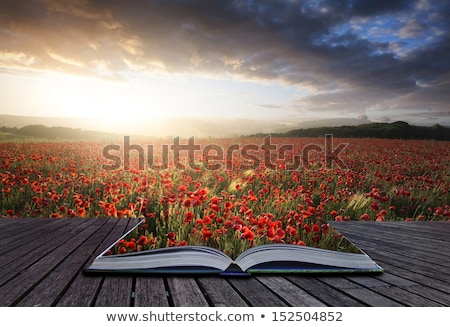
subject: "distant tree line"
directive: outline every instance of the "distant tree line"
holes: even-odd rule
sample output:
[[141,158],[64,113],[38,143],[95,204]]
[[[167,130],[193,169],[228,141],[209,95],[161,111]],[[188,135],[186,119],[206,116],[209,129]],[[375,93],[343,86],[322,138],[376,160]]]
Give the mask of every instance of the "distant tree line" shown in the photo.
[[[326,127],[299,129],[292,130],[284,133],[271,133],[271,137],[322,137],[326,134],[333,134],[334,137],[351,138],[375,138],[398,139],[422,139],[443,140],[450,141],[450,128],[437,124],[428,127],[424,126],[414,126],[402,121],[398,121],[391,123],[371,123],[352,126]],[[261,137],[269,135],[260,133],[251,135],[254,137]]]
[[[271,133],[271,137],[322,137],[326,134],[333,134],[334,137],[351,138],[376,138],[399,139],[424,139],[443,140],[450,141],[450,128],[437,124],[428,127],[424,126],[414,126],[402,121],[398,121],[391,123],[372,123],[353,126],[323,127],[300,129],[296,129],[283,133]],[[19,128],[15,127],[0,127],[0,132],[39,138],[54,139],[83,140],[94,140],[107,138],[115,135],[97,131],[88,131],[65,127],[49,127],[42,125],[30,125]],[[270,134],[259,133],[248,136],[252,137],[263,137]]]
[[26,136],[30,137],[50,139],[87,140],[92,140],[99,139],[107,137],[112,134],[95,131],[88,131],[66,127],[49,127],[42,125],[29,125],[20,128],[14,127],[0,127],[0,132]]

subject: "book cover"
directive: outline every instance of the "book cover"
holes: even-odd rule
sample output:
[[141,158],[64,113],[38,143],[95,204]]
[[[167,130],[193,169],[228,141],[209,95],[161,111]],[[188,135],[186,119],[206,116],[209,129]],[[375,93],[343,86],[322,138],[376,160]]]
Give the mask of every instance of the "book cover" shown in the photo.
[[[85,271],[89,273],[130,273],[153,274],[217,274],[229,276],[247,276],[253,274],[274,273],[380,273],[384,270],[366,254],[349,241],[341,234],[327,224],[320,232],[326,235],[320,235],[322,242],[318,242],[318,230],[308,240],[313,243],[309,245],[302,241],[287,243],[282,239],[273,237],[264,239],[246,238],[244,231],[231,228],[221,235],[215,238],[215,242],[207,242],[199,238],[179,239],[173,231],[162,235],[157,233],[156,218],[148,218],[142,220],[133,228],[99,255]],[[230,251],[230,238],[235,248]]]

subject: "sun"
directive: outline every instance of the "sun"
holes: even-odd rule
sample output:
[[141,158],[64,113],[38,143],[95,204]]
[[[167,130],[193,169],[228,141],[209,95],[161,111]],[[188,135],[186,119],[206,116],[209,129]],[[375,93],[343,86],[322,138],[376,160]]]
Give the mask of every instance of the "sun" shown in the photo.
[[163,92],[157,90],[151,85],[140,85],[131,81],[113,81],[67,75],[65,76],[54,76],[44,82],[47,86],[46,91],[47,95],[46,97],[47,105],[55,109],[52,115],[67,117],[79,117],[92,119],[98,125],[99,129],[112,129],[116,128],[122,124],[130,125],[134,122],[138,123],[146,120],[150,120],[160,118],[167,113],[165,99],[168,95]]
[[31,77],[22,78],[14,85],[20,91],[22,102],[13,104],[25,115],[53,118],[74,119],[70,121],[57,120],[66,126],[72,126],[86,130],[95,130],[126,135],[167,135],[178,134],[182,128],[189,128],[179,122],[185,119],[201,119],[219,111],[218,106],[222,108],[234,108],[218,97],[216,92],[204,92],[204,88],[195,83],[195,79],[184,76],[180,77],[166,74],[144,74],[145,76],[128,75],[118,79],[113,79],[65,74],[60,72],[51,71],[38,73]]

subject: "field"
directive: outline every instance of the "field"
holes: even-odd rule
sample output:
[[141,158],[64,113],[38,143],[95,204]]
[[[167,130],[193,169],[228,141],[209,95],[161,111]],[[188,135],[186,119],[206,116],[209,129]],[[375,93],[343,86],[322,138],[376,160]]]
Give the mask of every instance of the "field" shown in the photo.
[[192,139],[150,140],[136,144],[126,138],[116,144],[78,142],[12,142],[0,143],[0,217],[116,217],[120,218],[143,217],[150,218],[152,234],[145,240],[130,246],[144,246],[199,244],[216,245],[231,254],[235,246],[244,247],[262,242],[281,242],[328,247],[331,238],[327,221],[354,220],[450,220],[450,143],[434,141],[413,141],[370,139],[284,138],[218,139]]

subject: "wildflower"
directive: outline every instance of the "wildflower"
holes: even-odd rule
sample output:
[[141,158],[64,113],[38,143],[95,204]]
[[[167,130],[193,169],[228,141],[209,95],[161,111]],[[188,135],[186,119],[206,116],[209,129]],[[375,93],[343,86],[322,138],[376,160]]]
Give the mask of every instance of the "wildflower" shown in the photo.
[[270,227],[267,231],[266,234],[269,239],[273,239],[275,236],[275,229],[274,227]]
[[273,242],[276,243],[283,243],[283,241],[281,237],[277,235],[273,238]]
[[133,241],[129,241],[131,242],[127,242],[127,245],[126,243],[127,248],[131,250],[131,251],[135,251],[136,249],[136,243]]
[[372,202],[370,205],[370,206],[373,211],[377,211],[379,210],[379,206],[376,202]]
[[362,214],[360,217],[360,219],[363,220],[369,221],[371,219],[369,215],[366,213]]
[[211,224],[211,222],[214,220],[209,216],[207,215],[203,217],[202,222],[202,223],[206,225]]
[[146,236],[142,235],[141,235],[138,240],[137,242],[138,244],[144,246],[142,245],[147,245],[149,242],[148,238]]
[[177,235],[173,232],[168,232],[170,233],[166,233],[168,234],[166,235],[169,240],[175,240],[176,236]]
[[279,238],[284,238],[285,236],[285,232],[282,228],[278,228],[276,234],[276,236],[281,237]]
[[297,235],[297,231],[296,228],[295,228],[292,226],[288,226],[287,225],[286,230],[288,233],[290,235],[295,237]]
[[204,227],[201,232],[204,240],[208,240],[212,235],[212,232],[206,227]]
[[231,210],[233,207],[233,203],[230,201],[226,201],[228,202],[225,202],[224,208],[227,210]]
[[252,231],[249,227],[245,226],[243,230],[242,236],[241,237],[250,241],[253,241],[255,237],[254,238],[254,233]]
[[316,224],[313,224],[312,227],[312,231],[316,233],[320,231],[320,227]]
[[311,232],[311,228],[308,224],[304,224],[303,229],[304,229],[306,234],[309,234]]
[[192,222],[194,218],[194,214],[191,212],[187,212],[185,215],[184,219],[184,223],[187,224]]

